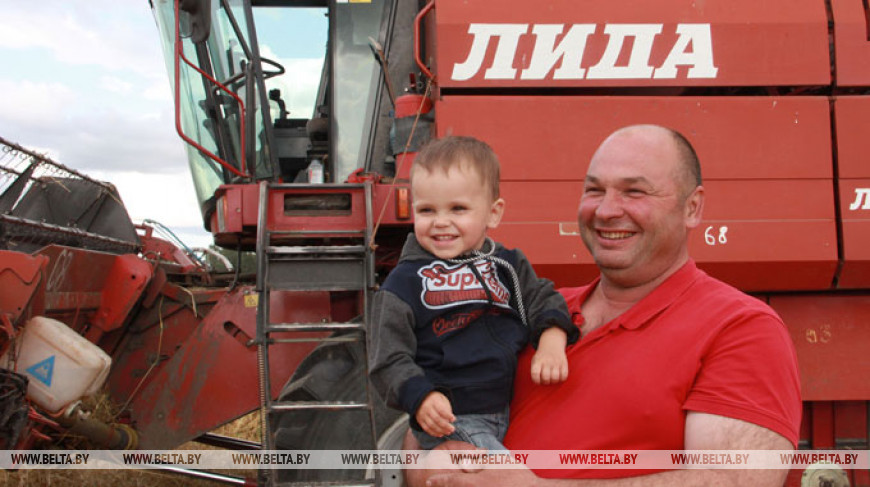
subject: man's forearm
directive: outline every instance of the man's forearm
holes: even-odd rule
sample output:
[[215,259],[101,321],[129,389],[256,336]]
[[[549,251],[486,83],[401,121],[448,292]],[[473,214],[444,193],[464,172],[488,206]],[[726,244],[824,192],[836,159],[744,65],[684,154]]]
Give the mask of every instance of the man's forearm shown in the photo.
[[[757,487],[781,487],[788,472],[783,470],[676,470],[641,476],[618,479],[545,479],[537,477],[531,470],[486,469],[477,473],[453,473],[449,471],[430,477],[426,485],[433,487],[490,487],[495,485],[510,487],[667,487],[675,486],[698,487],[752,486]],[[786,450],[793,447],[789,440],[765,428],[740,420],[705,413],[689,412],[686,419],[685,446],[687,450]],[[415,474],[409,481],[409,486],[416,487],[422,485],[424,476]],[[464,448],[460,444],[456,449]]]
[[670,471],[641,476],[616,479],[547,479],[536,477],[530,470],[499,470],[491,469],[477,473],[451,473],[435,475],[426,482],[426,487],[480,487],[496,485],[506,487],[671,487],[677,485],[683,487],[744,487],[748,485],[755,487],[782,487],[788,471],[782,470],[689,470]]
[[750,485],[757,487],[781,487],[787,475],[788,470],[677,470],[635,477],[616,479],[538,479],[544,482],[535,486],[588,487],[667,487],[675,486],[688,487],[723,487],[738,486],[743,487]]

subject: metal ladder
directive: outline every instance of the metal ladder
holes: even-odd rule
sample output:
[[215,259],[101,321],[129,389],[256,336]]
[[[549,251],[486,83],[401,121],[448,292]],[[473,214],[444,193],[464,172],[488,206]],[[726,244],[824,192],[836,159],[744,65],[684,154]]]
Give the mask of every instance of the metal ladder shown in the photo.
[[[256,249],[258,306],[257,311],[257,335],[262,437],[262,449],[275,451],[276,445],[271,426],[282,415],[307,410],[313,410],[327,413],[354,410],[367,410],[370,423],[371,445],[378,445],[372,391],[368,383],[366,332],[374,284],[374,254],[369,244],[372,233],[372,193],[370,184],[330,185],[326,184],[294,185],[260,182]],[[274,343],[361,342],[364,359],[365,402],[339,401],[280,401],[272,399],[268,348]],[[356,291],[361,294],[363,323],[272,323],[270,317],[270,292],[279,291]],[[284,208],[274,209],[274,196],[279,190],[304,188],[310,194],[355,194],[355,202],[364,201],[363,208],[350,208],[353,218],[347,218],[347,228],[317,229],[287,228],[287,219],[282,217]],[[375,478],[356,481],[322,482],[277,482],[275,470],[261,471],[260,478],[267,485],[308,485],[365,486],[380,485],[379,470],[374,470]],[[330,238],[349,239],[359,245],[329,245]],[[310,198],[311,209],[306,218],[317,218],[317,196]],[[317,245],[291,245],[300,239],[324,241]],[[318,336],[286,337],[298,332],[324,332]],[[276,218],[284,220],[282,229],[270,228]],[[334,336],[335,332],[354,332],[358,332]],[[322,214],[329,215],[336,213],[327,209]]]

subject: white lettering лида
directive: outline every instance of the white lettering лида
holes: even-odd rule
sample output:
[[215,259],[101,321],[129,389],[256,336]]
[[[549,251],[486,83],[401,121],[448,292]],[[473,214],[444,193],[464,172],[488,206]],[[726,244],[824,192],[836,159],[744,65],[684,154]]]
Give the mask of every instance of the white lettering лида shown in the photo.
[[[467,81],[479,73],[491,43],[496,45],[491,65],[484,71],[484,79],[491,80],[517,79],[530,80],[544,79],[552,71],[552,79],[676,79],[679,66],[687,66],[686,77],[696,79],[715,78],[719,72],[714,62],[710,24],[677,24],[675,30],[677,38],[661,66],[650,65],[651,53],[658,37],[663,31],[663,24],[605,24],[601,34],[608,38],[604,53],[597,63],[585,70],[581,65],[589,37],[597,31],[597,24],[572,24],[565,33],[566,24],[531,24],[508,24],[492,24],[470,23],[467,32],[474,37],[467,57],[462,63],[454,64],[451,80]],[[534,35],[534,48],[526,67],[518,73],[514,63],[520,39],[526,35]],[[616,64],[629,37],[633,40],[628,63],[622,67]]]

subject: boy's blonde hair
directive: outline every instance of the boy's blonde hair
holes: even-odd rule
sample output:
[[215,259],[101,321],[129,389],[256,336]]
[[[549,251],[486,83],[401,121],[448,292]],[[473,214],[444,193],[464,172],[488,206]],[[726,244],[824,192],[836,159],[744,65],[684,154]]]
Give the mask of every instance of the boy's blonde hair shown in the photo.
[[[416,156],[413,163],[414,167],[424,169],[428,172],[439,170],[446,172],[450,169],[465,164],[479,175],[484,185],[488,190],[493,201],[499,198],[499,190],[500,168],[497,156],[489,145],[475,138],[466,136],[448,136],[428,142]],[[413,180],[413,169],[410,174]]]

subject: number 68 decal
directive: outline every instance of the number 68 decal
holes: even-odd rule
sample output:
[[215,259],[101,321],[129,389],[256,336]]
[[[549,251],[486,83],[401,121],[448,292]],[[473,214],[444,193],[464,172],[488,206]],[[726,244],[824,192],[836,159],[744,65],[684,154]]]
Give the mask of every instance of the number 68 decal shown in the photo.
[[728,226],[722,226],[718,228],[718,235],[715,234],[714,226],[710,226],[706,228],[704,235],[705,243],[712,246],[719,244],[727,244],[727,236]]

